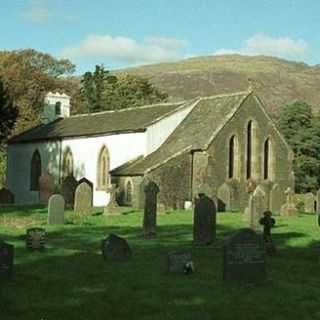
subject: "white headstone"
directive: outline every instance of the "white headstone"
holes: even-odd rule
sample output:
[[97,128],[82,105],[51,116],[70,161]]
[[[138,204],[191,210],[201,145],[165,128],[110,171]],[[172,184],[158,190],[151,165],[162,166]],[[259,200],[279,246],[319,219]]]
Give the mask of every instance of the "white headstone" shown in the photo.
[[65,202],[63,197],[59,194],[54,194],[49,198],[48,209],[48,224],[52,225],[53,224],[64,224],[64,214]]

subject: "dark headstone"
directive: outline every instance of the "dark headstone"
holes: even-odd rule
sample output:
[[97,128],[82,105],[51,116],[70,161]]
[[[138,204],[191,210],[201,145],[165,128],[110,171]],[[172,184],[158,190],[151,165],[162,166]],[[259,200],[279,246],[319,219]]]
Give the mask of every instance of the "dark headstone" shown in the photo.
[[102,254],[105,260],[123,261],[127,260],[131,257],[132,253],[132,252],[126,240],[114,234],[110,234],[108,237],[102,240]]
[[72,176],[67,176],[62,182],[61,189],[62,195],[65,201],[66,206],[72,208],[73,208],[74,204],[75,191],[78,185],[78,183],[76,179]]
[[276,253],[276,249],[273,243],[271,235],[271,229],[275,224],[275,219],[270,216],[272,215],[271,211],[266,211],[262,214],[264,215],[260,220],[259,222],[262,226],[263,224],[263,237],[265,244],[266,252],[268,255],[272,255]]
[[46,230],[42,228],[31,228],[26,230],[26,246],[28,249],[35,250],[41,250],[45,248],[46,238]]
[[13,273],[14,253],[14,246],[6,243],[5,242],[0,240],[0,279],[8,279],[12,277]]
[[266,272],[265,249],[262,236],[257,234],[254,230],[247,228],[241,229],[229,238],[224,245],[223,276],[224,280],[234,280],[251,282],[255,282],[263,280],[266,278]]
[[54,192],[55,185],[53,176],[46,172],[45,172],[40,176],[39,181],[39,195],[40,203],[44,203],[47,204],[50,197]]
[[168,271],[171,272],[183,273],[186,272],[186,269],[191,262],[192,265],[192,257],[190,252],[172,252],[168,254]]
[[0,204],[10,204],[14,203],[14,194],[9,190],[5,188],[2,188],[0,191]]
[[157,195],[159,192],[159,188],[155,182],[151,181],[150,180],[144,188],[145,196],[144,216],[143,223],[143,229],[144,237],[147,238],[151,238],[156,236],[156,227],[157,205]]
[[203,193],[199,193],[199,198],[195,199],[194,217],[193,236],[194,240],[194,244],[199,245],[207,245],[211,243],[215,240],[216,232],[216,207],[214,201]]

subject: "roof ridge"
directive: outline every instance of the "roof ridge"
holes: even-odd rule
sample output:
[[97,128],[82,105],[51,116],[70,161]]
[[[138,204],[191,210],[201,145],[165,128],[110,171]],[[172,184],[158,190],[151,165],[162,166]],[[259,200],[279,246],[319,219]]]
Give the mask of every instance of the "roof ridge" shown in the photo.
[[140,106],[133,107],[121,109],[113,110],[107,110],[98,112],[81,114],[73,115],[67,118],[72,118],[88,116],[101,115],[101,114],[112,113],[123,112],[131,110],[143,109],[156,107],[163,106],[174,105],[178,105],[183,104],[189,101],[190,100],[181,100],[183,101],[173,102],[162,102],[155,104],[151,104]]
[[204,97],[200,97],[200,100],[206,100],[215,98],[219,98],[230,97],[241,95],[245,95],[247,96],[253,92],[252,90],[245,90],[247,91],[242,91],[231,93],[220,94],[209,96]]

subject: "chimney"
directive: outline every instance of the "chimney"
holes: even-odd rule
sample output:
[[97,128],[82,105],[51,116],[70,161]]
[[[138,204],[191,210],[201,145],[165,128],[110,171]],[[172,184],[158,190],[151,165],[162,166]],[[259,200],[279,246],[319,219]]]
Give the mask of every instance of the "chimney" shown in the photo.
[[45,96],[44,103],[44,109],[41,118],[42,124],[46,124],[55,120],[59,118],[65,118],[70,116],[70,98],[69,96],[65,94],[61,94],[57,92],[55,93],[50,92]]

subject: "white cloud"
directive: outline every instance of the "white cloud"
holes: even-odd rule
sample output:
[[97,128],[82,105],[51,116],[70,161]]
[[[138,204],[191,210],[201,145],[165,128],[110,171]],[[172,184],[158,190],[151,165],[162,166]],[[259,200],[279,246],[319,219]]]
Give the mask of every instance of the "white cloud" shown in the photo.
[[43,23],[47,22],[52,15],[48,6],[48,3],[44,0],[32,0],[29,5],[27,9],[23,14],[24,17],[28,20],[35,23]]
[[185,41],[173,38],[157,37],[149,37],[140,42],[131,38],[118,36],[117,38],[109,35],[88,35],[81,43],[77,45],[64,48],[61,53],[61,56],[72,59],[90,58],[95,59],[109,59],[114,62],[118,62],[131,64],[146,63],[177,60],[182,57],[181,51],[185,48],[187,44]]
[[269,55],[287,59],[292,59],[303,60],[308,52],[308,44],[304,40],[300,39],[294,39],[287,37],[280,37],[276,38],[266,35],[258,34],[251,37],[245,41],[245,45],[241,48],[237,49],[221,49],[214,52],[215,55],[224,54],[235,54],[235,53],[247,55]]

